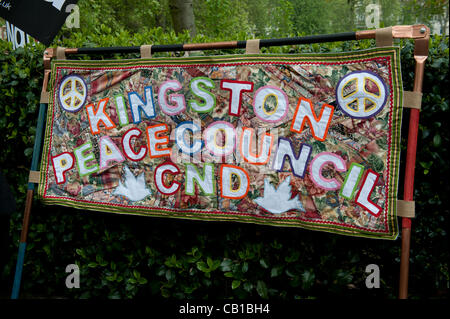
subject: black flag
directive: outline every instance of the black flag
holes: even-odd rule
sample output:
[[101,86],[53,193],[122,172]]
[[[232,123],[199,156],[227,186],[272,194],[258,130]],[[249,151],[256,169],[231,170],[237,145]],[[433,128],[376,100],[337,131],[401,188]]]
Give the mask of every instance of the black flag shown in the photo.
[[69,5],[76,4],[78,0],[0,0],[0,16],[14,25],[32,36],[39,41],[49,46],[50,44],[62,26],[70,12],[70,9],[66,10]]

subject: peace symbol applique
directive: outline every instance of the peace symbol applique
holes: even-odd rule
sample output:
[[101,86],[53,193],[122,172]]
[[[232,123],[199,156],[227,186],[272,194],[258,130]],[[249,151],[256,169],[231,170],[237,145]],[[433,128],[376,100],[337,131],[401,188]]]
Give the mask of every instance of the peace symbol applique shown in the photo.
[[61,107],[66,111],[71,112],[77,112],[84,104],[86,100],[87,94],[87,88],[85,83],[82,77],[77,75],[69,75],[62,79],[60,86],[58,94]]
[[368,71],[354,71],[343,77],[338,83],[336,90],[336,101],[341,110],[350,117],[360,119],[372,117],[381,111],[385,105],[389,94],[388,88],[381,78],[375,73]]

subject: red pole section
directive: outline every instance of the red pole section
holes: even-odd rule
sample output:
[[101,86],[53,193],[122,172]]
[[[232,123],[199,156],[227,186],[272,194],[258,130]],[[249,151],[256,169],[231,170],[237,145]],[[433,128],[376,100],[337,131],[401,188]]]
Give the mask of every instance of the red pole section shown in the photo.
[[[411,109],[410,116],[408,137],[404,187],[404,201],[413,201],[414,189],[414,180],[417,146],[417,142],[419,123],[419,117],[420,113],[418,109]],[[411,222],[410,218],[402,217],[402,236],[400,270],[399,295],[399,299],[407,299],[408,297],[409,260],[410,254]],[[422,92],[422,88],[425,62],[428,56],[429,34],[429,29],[425,27],[426,36],[422,39],[415,39],[415,47],[414,56],[416,63],[414,85],[413,92]]]
[[[413,201],[414,193],[414,186],[415,168],[417,148],[417,142],[419,123],[420,111],[417,109],[411,109],[410,116],[408,138],[407,151],[405,173],[404,189],[404,193],[403,197],[405,201]],[[411,219],[406,217],[402,219],[402,228],[411,228]]]

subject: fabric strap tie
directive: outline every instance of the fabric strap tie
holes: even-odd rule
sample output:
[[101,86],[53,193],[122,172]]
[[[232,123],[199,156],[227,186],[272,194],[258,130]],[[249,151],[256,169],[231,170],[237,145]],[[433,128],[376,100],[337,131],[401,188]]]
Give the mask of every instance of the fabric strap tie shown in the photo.
[[57,47],[56,50],[56,59],[60,60],[64,60],[66,59],[65,52],[65,48],[63,47]]
[[401,200],[397,200],[397,216],[401,217],[414,218],[415,216],[415,201],[409,201]]
[[49,92],[45,91],[41,91],[40,102],[41,103],[48,104],[49,102]]
[[28,182],[30,183],[34,183],[39,184],[40,178],[40,171],[30,171],[29,176]]
[[423,93],[419,92],[409,91],[404,91],[403,94],[403,106],[407,108],[414,108],[420,110],[421,110],[422,99]]
[[376,29],[375,34],[376,46],[379,47],[393,46],[393,38],[392,27],[385,27],[387,28]]
[[246,43],[246,49],[245,53],[248,54],[259,54],[260,52],[260,40],[258,39],[254,39],[250,40],[247,40]]
[[152,45],[142,45],[140,48],[141,58],[152,58],[151,51],[151,49]]

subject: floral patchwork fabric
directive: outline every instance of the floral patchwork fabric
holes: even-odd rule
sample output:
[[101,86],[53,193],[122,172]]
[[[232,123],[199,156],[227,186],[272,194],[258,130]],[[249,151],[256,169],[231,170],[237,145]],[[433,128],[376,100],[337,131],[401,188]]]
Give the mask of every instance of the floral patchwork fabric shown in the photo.
[[398,48],[377,48],[358,52],[306,55],[247,55],[95,61],[54,61],[52,65],[51,95],[47,116],[45,142],[41,165],[39,194],[44,202],[91,210],[130,214],[203,220],[223,220],[296,227],[364,237],[393,239],[397,237],[396,203],[399,168],[402,86]]

